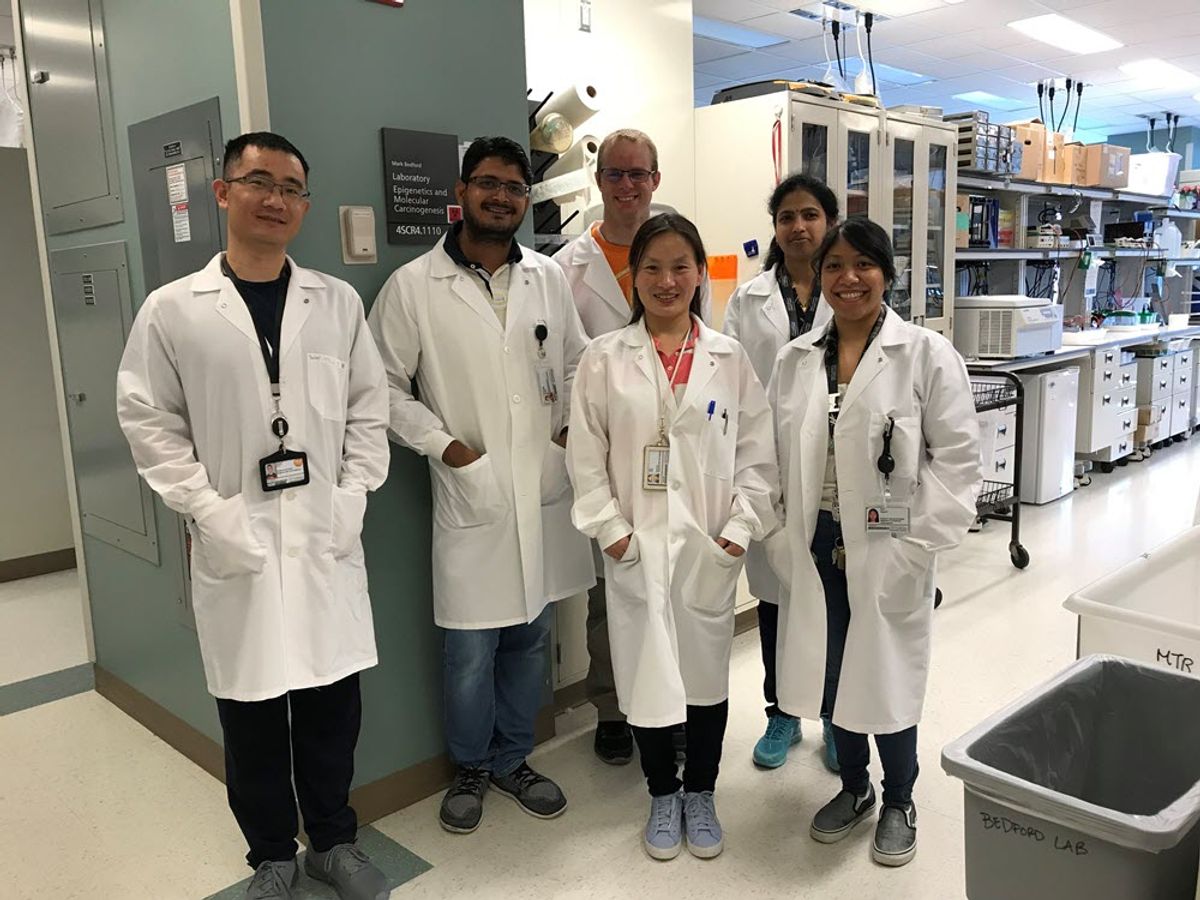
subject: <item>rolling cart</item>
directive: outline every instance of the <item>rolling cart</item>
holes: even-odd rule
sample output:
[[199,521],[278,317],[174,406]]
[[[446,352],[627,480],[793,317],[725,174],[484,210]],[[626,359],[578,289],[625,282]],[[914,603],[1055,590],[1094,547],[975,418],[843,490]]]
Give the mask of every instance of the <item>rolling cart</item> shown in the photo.
[[[1016,374],[968,366],[976,411],[980,414],[1015,407],[1015,426],[1014,443],[1011,448],[1011,458],[984,459],[984,478],[977,504],[977,514],[981,522],[993,519],[1011,522],[1011,535],[1008,547],[1012,564],[1023,570],[1030,562],[1029,553],[1020,542],[1020,507],[1019,494],[1022,464],[1024,395],[1022,382]],[[997,476],[1011,474],[1011,481],[1002,480]]]

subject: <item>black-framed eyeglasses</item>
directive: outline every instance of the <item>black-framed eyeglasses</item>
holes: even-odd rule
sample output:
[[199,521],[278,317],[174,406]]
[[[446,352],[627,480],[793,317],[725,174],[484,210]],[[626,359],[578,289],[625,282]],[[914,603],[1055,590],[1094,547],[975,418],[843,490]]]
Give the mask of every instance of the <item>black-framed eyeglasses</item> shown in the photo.
[[266,196],[278,191],[285,202],[296,203],[311,198],[311,192],[307,190],[294,185],[278,183],[267,177],[258,175],[248,175],[235,178],[223,179],[228,183],[239,183],[245,185],[255,193]]
[[612,167],[604,167],[599,170],[602,178],[612,184],[618,184],[626,175],[633,184],[644,184],[650,179],[655,171],[638,168],[632,169],[623,169]]
[[522,199],[528,196],[530,192],[530,186],[522,182],[503,181],[490,176],[476,176],[468,179],[468,183],[477,187],[487,193],[494,193],[502,188],[512,199]]

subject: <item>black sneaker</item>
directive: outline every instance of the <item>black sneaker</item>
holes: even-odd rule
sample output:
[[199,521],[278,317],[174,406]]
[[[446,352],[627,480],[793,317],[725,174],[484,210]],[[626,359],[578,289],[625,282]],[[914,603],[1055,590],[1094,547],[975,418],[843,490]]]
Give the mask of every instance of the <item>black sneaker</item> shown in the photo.
[[508,796],[517,802],[524,811],[533,816],[544,819],[556,818],[566,810],[567,802],[560,788],[553,781],[530,768],[527,763],[522,763],[516,770],[504,776],[491,775],[491,784],[497,791]]
[[885,806],[882,810],[876,827],[872,849],[872,858],[882,865],[896,867],[906,865],[915,855],[917,838],[915,805],[910,802],[906,807],[894,806]]
[[627,722],[598,722],[594,740],[594,752],[601,761],[613,765],[626,765],[632,760],[634,743],[631,730]]
[[855,825],[871,814],[877,804],[873,787],[869,785],[866,793],[859,798],[847,790],[840,791],[836,797],[817,812],[810,827],[810,835],[820,843],[834,843],[846,837]]
[[464,767],[460,767],[454,782],[442,799],[439,817],[441,826],[447,831],[464,834],[472,832],[477,829],[481,821],[483,806],[483,795],[487,789],[489,773],[483,769]]
[[680,724],[671,727],[671,738],[676,757],[677,762],[684,762],[686,758],[687,744],[686,730],[685,725]]

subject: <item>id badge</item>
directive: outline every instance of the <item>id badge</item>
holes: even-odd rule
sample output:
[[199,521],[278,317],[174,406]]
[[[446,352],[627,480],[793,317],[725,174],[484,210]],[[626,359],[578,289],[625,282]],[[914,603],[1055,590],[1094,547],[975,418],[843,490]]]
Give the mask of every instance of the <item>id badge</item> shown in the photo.
[[542,405],[551,405],[557,402],[558,396],[554,369],[549,366],[536,366],[536,373]]
[[259,463],[262,488],[266,492],[277,491],[309,484],[309,475],[306,452],[282,450],[261,459]]
[[667,486],[670,445],[652,444],[644,448],[643,488],[649,490],[666,490]]
[[885,507],[881,501],[879,504],[866,507],[866,529],[868,533],[875,532],[887,532],[893,537],[903,537],[908,535],[910,530],[910,507],[892,504]]

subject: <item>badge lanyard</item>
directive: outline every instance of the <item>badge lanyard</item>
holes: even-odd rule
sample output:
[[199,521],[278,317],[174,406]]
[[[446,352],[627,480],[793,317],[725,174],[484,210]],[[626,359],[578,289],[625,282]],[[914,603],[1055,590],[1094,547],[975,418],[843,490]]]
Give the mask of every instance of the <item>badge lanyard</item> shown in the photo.
[[[289,424],[281,409],[280,350],[278,344],[282,338],[282,322],[286,296],[276,299],[273,335],[277,346],[272,346],[268,336],[260,333],[258,339],[272,394],[272,409],[268,429],[278,440],[278,451],[259,460],[260,479],[263,492],[277,491],[308,484],[310,479],[306,453],[287,450],[285,438],[289,432]],[[222,257],[222,271],[232,280],[235,276],[224,257]]]
[[784,303],[789,320],[789,335],[792,340],[811,330],[815,320],[815,311],[819,297],[812,297],[806,309],[801,307],[798,298],[798,292],[783,264],[779,264],[776,269],[776,278]]
[[539,348],[536,351],[539,362],[535,364],[535,372],[542,404],[548,406],[553,405],[558,399],[557,385],[554,368],[546,362],[547,356],[545,346],[545,342],[549,335],[548,327],[544,321],[538,321],[534,328],[534,336]]
[[[649,444],[644,448],[644,462],[643,487],[648,490],[666,490],[669,464],[669,442],[666,425],[667,403],[661,390],[661,378],[658,371],[659,366],[656,359],[654,384],[656,391],[656,400],[659,416],[657,442]],[[673,397],[676,382],[683,367],[683,359],[689,349],[695,350],[694,325],[690,323],[689,331],[681,346],[675,369],[668,383],[668,391]],[[647,327],[646,331],[652,353],[657,357],[657,350]]]
[[[824,361],[827,378],[828,404],[828,430],[829,452],[833,452],[833,443],[836,423],[840,412],[841,399],[838,387],[838,358],[839,340],[835,322],[831,322],[824,338]],[[887,308],[883,307],[869,334],[859,361],[865,356],[867,350],[880,333],[887,313]],[[840,535],[835,542],[833,561],[837,568],[845,570],[845,549]],[[840,522],[840,505],[835,487],[834,504],[834,520]]]

